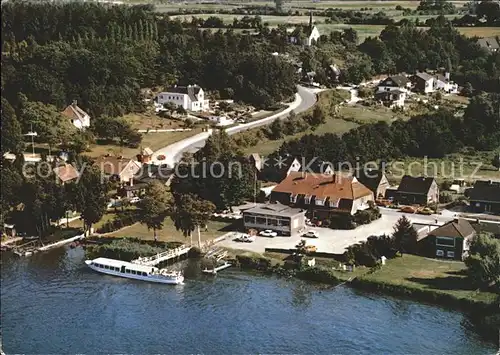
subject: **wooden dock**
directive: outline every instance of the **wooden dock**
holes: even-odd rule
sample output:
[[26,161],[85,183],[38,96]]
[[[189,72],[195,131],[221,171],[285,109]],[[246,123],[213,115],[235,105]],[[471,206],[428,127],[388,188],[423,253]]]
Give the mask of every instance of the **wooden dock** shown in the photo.
[[85,235],[83,234],[81,235],[77,235],[77,236],[62,240],[59,241],[54,243],[43,246],[39,248],[38,247],[38,251],[44,251],[58,247],[80,240],[85,238]]
[[232,266],[232,264],[228,262],[225,262],[224,264],[214,268],[215,269],[209,269],[205,268],[205,269],[201,271],[206,274],[210,274],[214,275],[218,273],[219,271],[223,270]]
[[141,257],[130,262],[137,264],[148,266],[153,266],[157,265],[162,262],[179,257],[186,254],[190,251],[191,247],[183,245],[183,246],[179,247],[175,249],[169,250],[150,257]]

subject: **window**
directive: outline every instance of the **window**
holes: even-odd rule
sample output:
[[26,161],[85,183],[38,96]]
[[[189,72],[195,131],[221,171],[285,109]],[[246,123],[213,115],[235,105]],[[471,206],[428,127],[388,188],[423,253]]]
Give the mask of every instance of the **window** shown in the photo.
[[297,195],[295,195],[291,194],[290,197],[290,203],[296,203],[297,201]]
[[130,271],[131,270],[127,269],[126,268],[125,273],[130,273]]
[[290,226],[290,220],[280,219],[282,220],[278,220],[278,225],[286,227]]
[[248,216],[248,215],[244,217],[244,222],[247,223],[255,223],[255,217],[253,216]]
[[256,223],[262,225],[266,225],[266,218],[262,217],[257,217],[256,219]]
[[142,273],[143,276],[147,276],[147,273],[145,272]]
[[320,206],[324,206],[324,199],[316,199],[315,202],[316,205]]
[[310,195],[306,195],[304,199],[305,204],[310,204],[311,195],[310,197]]
[[104,266],[105,269],[109,269],[109,266],[107,265]]
[[272,226],[277,226],[278,224],[278,220],[273,218],[269,218],[271,219],[267,219],[267,225]]
[[136,273],[136,271],[135,270],[131,270],[131,272],[134,276]]
[[436,250],[436,256],[440,257],[444,256],[444,251],[442,250]]
[[447,253],[447,257],[450,258],[454,258],[455,253],[452,251],[448,251]]
[[339,200],[338,199],[336,200],[330,200],[330,207],[337,208],[339,204]]

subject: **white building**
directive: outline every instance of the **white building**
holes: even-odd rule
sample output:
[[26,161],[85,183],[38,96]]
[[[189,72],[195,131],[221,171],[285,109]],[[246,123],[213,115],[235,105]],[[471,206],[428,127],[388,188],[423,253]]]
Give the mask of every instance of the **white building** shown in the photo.
[[171,88],[164,92],[159,93],[157,96],[158,104],[162,105],[170,102],[178,106],[182,106],[186,110],[195,112],[200,111],[207,111],[209,108],[209,100],[205,100],[204,93],[203,89],[197,85],[189,85],[187,86],[175,86]]
[[289,38],[290,43],[297,44],[301,44],[305,45],[310,46],[316,43],[319,39],[321,35],[317,27],[313,24],[312,13],[311,11],[310,16],[309,26],[305,26],[303,25],[296,27]]
[[450,78],[450,73],[446,72],[444,76],[440,74],[436,75],[435,85],[437,90],[442,90],[447,93],[458,93],[458,84],[454,83]]
[[68,105],[62,113],[64,116],[68,117],[73,125],[79,129],[83,129],[90,126],[90,116],[83,110],[77,105],[76,99],[71,105]]
[[387,92],[397,90],[402,91],[409,94],[412,85],[410,80],[406,76],[402,75],[395,75],[386,78],[378,84],[377,89],[377,93],[383,92]]

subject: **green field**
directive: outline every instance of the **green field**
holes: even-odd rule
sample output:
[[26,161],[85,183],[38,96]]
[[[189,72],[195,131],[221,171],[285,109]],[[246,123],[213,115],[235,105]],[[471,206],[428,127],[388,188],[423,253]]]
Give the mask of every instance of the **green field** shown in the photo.
[[410,290],[426,291],[441,294],[446,294],[452,296],[457,299],[465,299],[489,303],[493,302],[496,299],[497,295],[491,292],[478,292],[467,277],[465,263],[456,261],[442,261],[406,254],[404,256],[389,260],[385,266],[371,274],[367,274],[359,279],[388,285],[402,286]]

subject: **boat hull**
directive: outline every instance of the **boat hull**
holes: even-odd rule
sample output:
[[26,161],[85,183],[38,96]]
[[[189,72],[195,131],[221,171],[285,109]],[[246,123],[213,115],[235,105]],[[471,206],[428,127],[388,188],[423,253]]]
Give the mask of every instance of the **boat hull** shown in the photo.
[[120,272],[107,269],[98,268],[91,264],[92,260],[86,260],[85,262],[88,267],[95,271],[100,273],[124,278],[137,280],[156,283],[169,284],[173,284],[175,285],[184,283],[184,276],[179,276],[175,278],[156,277],[151,275],[146,276],[122,273]]

